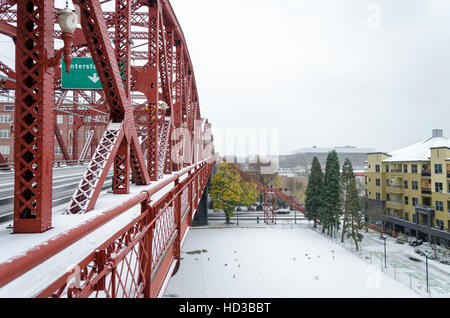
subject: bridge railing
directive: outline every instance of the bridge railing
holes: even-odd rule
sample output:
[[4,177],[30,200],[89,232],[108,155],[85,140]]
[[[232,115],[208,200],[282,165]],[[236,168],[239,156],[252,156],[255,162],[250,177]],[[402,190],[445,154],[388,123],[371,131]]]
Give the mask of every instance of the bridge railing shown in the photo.
[[[176,175],[162,182],[158,186],[142,192],[134,198],[130,200],[131,204],[124,204],[115,210],[115,215],[122,213],[137,205],[141,205],[141,214],[98,247],[69,271],[62,275],[36,296],[38,297],[64,297],[73,298],[96,297],[109,297],[113,298],[122,297],[157,297],[165,281],[170,273],[177,270],[180,257],[181,242],[188,228],[192,223],[194,212],[198,206],[198,201],[211,173],[212,163],[203,162]],[[15,273],[15,277],[24,273],[25,268],[17,268],[13,262],[4,269],[0,264],[0,286],[7,282],[1,276],[17,269],[23,273]],[[27,263],[30,269],[52,256],[47,253],[46,258],[35,258],[31,257],[27,260],[19,259],[19,264]],[[174,181],[175,186],[155,202],[151,201],[153,195]],[[65,246],[58,246],[60,251],[69,244]],[[99,227],[91,227],[91,232]],[[54,255],[59,251],[52,249]],[[65,237],[61,240],[67,241]]]

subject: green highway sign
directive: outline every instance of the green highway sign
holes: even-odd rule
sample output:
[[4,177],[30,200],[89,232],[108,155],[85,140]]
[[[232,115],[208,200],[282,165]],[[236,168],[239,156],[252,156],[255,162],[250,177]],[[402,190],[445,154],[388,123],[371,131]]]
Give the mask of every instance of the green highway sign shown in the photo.
[[102,89],[102,85],[96,69],[92,58],[72,58],[72,62],[70,66],[70,73],[68,74],[65,70],[66,68],[64,60],[62,62],[62,70],[61,83],[63,89],[85,89],[87,90]]

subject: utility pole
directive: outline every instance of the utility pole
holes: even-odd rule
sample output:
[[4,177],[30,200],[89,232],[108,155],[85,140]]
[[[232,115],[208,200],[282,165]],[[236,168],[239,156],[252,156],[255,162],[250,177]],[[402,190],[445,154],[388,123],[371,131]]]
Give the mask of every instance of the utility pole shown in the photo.
[[385,268],[387,268],[386,261],[386,241],[387,237],[384,237],[384,256]]
[[426,256],[425,255],[426,259],[426,281],[427,289],[427,293],[429,293],[429,284],[428,269],[428,257]]

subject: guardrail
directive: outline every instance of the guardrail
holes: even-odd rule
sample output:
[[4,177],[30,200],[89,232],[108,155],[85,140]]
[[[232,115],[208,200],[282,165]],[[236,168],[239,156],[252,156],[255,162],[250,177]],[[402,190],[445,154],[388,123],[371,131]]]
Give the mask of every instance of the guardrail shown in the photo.
[[[54,167],[59,167],[63,165],[73,166],[76,165],[82,165],[86,164],[90,162],[90,159],[81,160],[65,160],[61,159],[63,160],[55,160],[53,164]],[[12,168],[14,168],[14,162],[7,162],[5,163],[0,163],[0,170],[9,170]]]
[[[16,258],[10,262],[0,264],[0,287],[6,284],[71,245],[117,216],[140,204],[142,213],[135,219],[82,260],[74,268],[57,279],[36,296],[39,297],[67,297],[71,298],[92,297],[156,297],[169,273],[174,260],[180,261],[181,242],[189,225],[191,225],[195,210],[212,169],[212,165],[205,160],[173,176],[142,192],[118,206],[110,209],[80,226],[63,233],[56,238],[43,243],[23,255]],[[151,202],[152,195],[173,182],[175,187],[154,203]],[[187,175],[182,181],[181,176]],[[70,281],[75,277],[75,283]]]

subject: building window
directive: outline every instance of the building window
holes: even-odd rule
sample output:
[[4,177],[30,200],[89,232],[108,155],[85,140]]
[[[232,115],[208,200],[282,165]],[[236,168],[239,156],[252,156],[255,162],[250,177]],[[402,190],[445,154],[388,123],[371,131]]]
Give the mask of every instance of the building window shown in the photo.
[[2,113],[4,114],[0,114],[0,123],[9,123],[12,121],[12,117],[11,114],[6,114]]
[[376,172],[380,172],[380,165],[376,165],[375,168]]
[[408,166],[409,165],[405,164],[403,166],[403,171],[404,173],[408,173]]
[[5,139],[10,138],[11,136],[11,131],[7,129],[4,129],[0,130],[0,138]]
[[413,198],[412,205],[415,207],[418,203],[418,198]]
[[388,186],[389,188],[390,184],[390,180],[388,179],[386,179],[386,186]]
[[435,173],[438,174],[442,174],[442,164],[435,164]]
[[406,180],[404,180],[404,188],[407,189],[408,189],[408,181]]
[[73,124],[73,115],[69,115],[68,122],[69,124]]
[[55,146],[54,149],[54,154],[56,155],[60,155],[62,154],[61,149],[59,146]]
[[10,145],[0,145],[0,153],[3,155],[9,155],[10,153]]
[[376,200],[381,200],[381,198],[380,193],[376,193]]
[[71,155],[72,155],[72,146],[68,146],[68,154]]
[[412,189],[414,190],[418,190],[418,182],[416,181],[412,181]]
[[443,184],[441,183],[436,182],[435,185],[435,192],[443,192]]
[[414,173],[418,173],[418,167],[415,163],[415,165],[412,165],[411,168],[411,172]]
[[63,115],[57,115],[57,124],[63,124]]
[[386,172],[389,172],[389,165],[386,165]]
[[416,223],[417,223],[417,215],[415,214],[413,214],[413,222]]
[[5,111],[14,111],[14,105],[5,105],[4,108]]
[[73,138],[73,132],[74,131],[70,130],[68,132],[68,138],[71,139]]
[[405,205],[409,205],[409,198],[410,197],[406,196],[404,198],[404,203]]
[[376,179],[376,186],[380,186],[380,179]]
[[409,213],[407,212],[405,212],[405,220],[409,221]]
[[444,229],[444,221],[437,219],[436,220],[436,226],[442,230]]
[[440,211],[444,211],[444,205],[442,201],[436,201],[436,210]]

